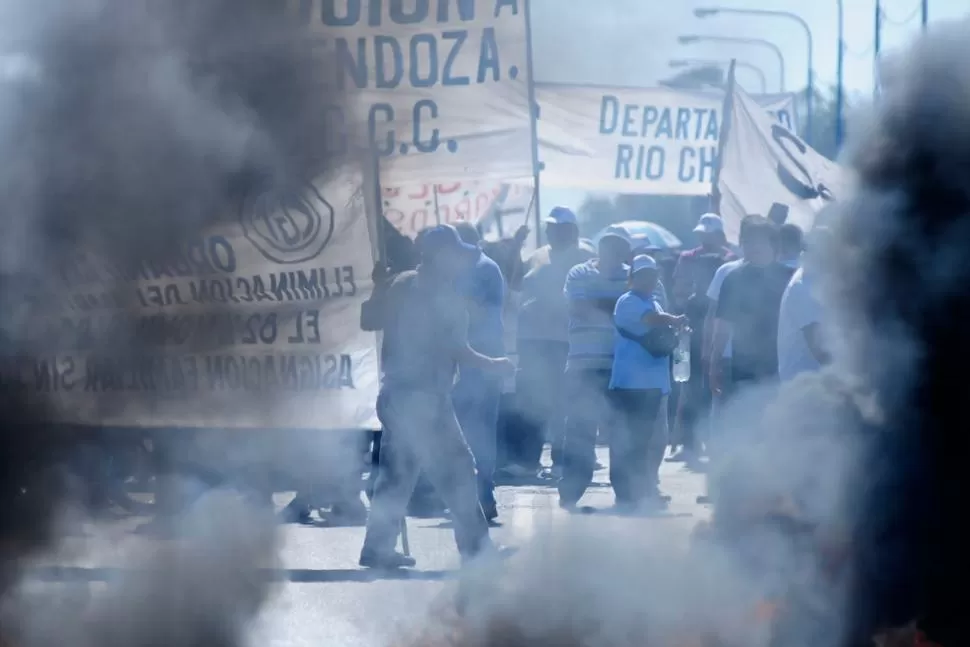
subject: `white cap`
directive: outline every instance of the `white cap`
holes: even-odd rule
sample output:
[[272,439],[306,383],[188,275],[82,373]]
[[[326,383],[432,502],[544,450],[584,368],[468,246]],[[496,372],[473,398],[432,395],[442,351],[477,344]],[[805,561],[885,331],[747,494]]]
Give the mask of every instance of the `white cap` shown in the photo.
[[574,212],[566,207],[557,206],[552,209],[548,216],[543,220],[547,224],[571,224],[576,225],[578,221]]
[[643,270],[657,270],[658,268],[657,262],[649,255],[642,254],[636,256],[633,260],[631,266],[631,275]]
[[603,230],[599,237],[599,240],[609,237],[613,237],[620,238],[632,246],[632,239],[629,232],[624,227],[616,225],[610,225]]
[[693,231],[696,233],[716,233],[724,231],[724,226],[722,218],[718,215],[713,213],[705,213],[700,218],[698,224]]

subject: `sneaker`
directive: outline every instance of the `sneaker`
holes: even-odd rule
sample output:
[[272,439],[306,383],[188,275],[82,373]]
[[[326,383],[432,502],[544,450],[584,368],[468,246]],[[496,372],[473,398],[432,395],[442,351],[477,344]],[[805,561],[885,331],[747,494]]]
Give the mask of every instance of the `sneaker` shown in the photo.
[[416,566],[416,560],[412,557],[397,552],[381,553],[368,550],[363,550],[358,561],[361,567],[383,570],[392,570],[404,568],[410,568]]
[[544,468],[546,467],[540,469],[535,476],[538,480],[542,481],[557,482],[561,477],[561,469],[551,468]]

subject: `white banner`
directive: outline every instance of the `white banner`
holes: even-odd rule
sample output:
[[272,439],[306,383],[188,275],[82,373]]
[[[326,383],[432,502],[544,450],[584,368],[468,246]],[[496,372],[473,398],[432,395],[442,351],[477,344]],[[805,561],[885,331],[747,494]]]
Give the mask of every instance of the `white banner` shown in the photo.
[[[537,84],[536,93],[539,110],[538,129],[542,186],[584,189],[620,193],[697,196],[710,194],[716,161],[724,93],[692,92],[662,88],[650,89],[547,85]],[[758,97],[759,103],[774,114],[778,122],[793,128],[797,122],[794,95],[784,94]]]
[[402,187],[387,187],[382,189],[383,215],[399,232],[413,239],[422,229],[441,224],[453,224],[460,221],[476,224],[488,215],[503,194],[503,184],[499,182],[478,182],[470,181],[438,184],[425,184]]
[[[178,257],[165,264],[144,262],[134,271],[113,267],[88,254],[64,260],[60,275],[70,277],[65,308],[36,325],[37,340],[62,340],[60,346],[31,361],[7,357],[1,361],[0,384],[18,383],[52,401],[52,417],[59,422],[130,427],[360,429],[378,428],[374,409],[379,385],[376,335],[359,330],[359,308],[370,292],[373,258],[359,175],[345,175],[328,182],[318,182],[289,193],[252,195],[232,217],[184,245]],[[138,357],[111,353],[115,347],[126,348],[133,333],[144,350]]]
[[290,0],[291,4],[323,46],[332,49],[341,65],[332,86],[356,88],[356,97],[345,113],[335,114],[339,131],[364,133],[380,153],[382,184],[389,186],[460,180],[503,179],[530,177],[532,173],[525,0]]
[[458,222],[469,222],[476,225],[497,211],[527,209],[533,187],[516,184],[503,184],[499,182],[482,181],[478,182],[450,182],[442,184],[423,184],[401,187],[386,187],[381,190],[384,216],[398,231],[410,238],[417,236],[419,231],[440,224],[452,225]]
[[769,217],[778,223],[791,222],[808,232],[812,227],[817,213],[829,202],[845,200],[851,188],[851,176],[848,171],[811,148],[795,134],[780,124],[740,88],[736,88],[733,97],[730,122],[722,152],[723,160],[718,183],[720,198],[719,212],[724,220],[726,234],[731,241],[737,241],[741,221],[747,214],[757,214]]

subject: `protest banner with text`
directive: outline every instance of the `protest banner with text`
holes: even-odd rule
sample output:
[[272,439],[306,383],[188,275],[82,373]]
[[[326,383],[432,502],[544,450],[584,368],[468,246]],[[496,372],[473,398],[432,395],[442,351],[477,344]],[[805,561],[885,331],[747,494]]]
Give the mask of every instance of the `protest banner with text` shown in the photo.
[[452,224],[463,221],[475,224],[488,216],[503,194],[503,183],[495,181],[461,181],[444,183],[382,188],[383,213],[385,218],[401,233],[413,239],[423,229],[439,224]]
[[[716,162],[724,93],[683,91],[663,88],[648,89],[550,85],[537,84],[536,95],[539,105],[538,134],[540,142],[541,183],[548,187],[579,187],[590,190],[622,193],[697,196],[710,194]],[[794,95],[761,95],[756,100],[787,128],[794,129],[797,123]]]
[[319,45],[333,50],[339,63],[332,86],[353,91],[354,100],[344,108],[334,107],[333,119],[337,130],[347,134],[340,146],[351,151],[359,136],[379,153],[382,185],[408,185],[447,181],[520,178],[532,176],[526,18],[526,0],[290,0],[290,10],[299,16]]
[[361,429],[378,428],[374,409],[379,383],[376,334],[359,330],[360,307],[372,289],[370,274],[374,262],[359,174],[349,174],[282,192],[267,192],[250,196],[233,214],[195,240],[186,241],[176,257],[162,262],[145,260],[137,267],[113,267],[95,254],[82,253],[58,260],[60,303],[33,326],[37,341],[59,340],[40,357],[0,357],[0,389],[18,388],[43,394],[52,404],[50,416],[57,422],[134,427]]
[[454,224],[458,222],[468,222],[475,225],[494,215],[496,210],[527,207],[532,193],[531,186],[490,181],[467,181],[434,184],[382,187],[382,208],[384,217],[402,234],[414,239],[421,230],[439,224]]

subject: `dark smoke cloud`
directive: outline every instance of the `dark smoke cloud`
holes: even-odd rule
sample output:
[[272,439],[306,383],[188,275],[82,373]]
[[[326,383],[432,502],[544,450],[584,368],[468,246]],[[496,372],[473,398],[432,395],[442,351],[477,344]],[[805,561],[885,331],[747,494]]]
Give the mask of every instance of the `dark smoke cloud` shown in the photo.
[[937,27],[897,60],[874,124],[852,155],[863,189],[845,211],[832,272],[843,277],[833,291],[855,330],[869,333],[854,335],[848,344],[855,369],[875,391],[883,420],[874,434],[867,466],[872,477],[860,499],[859,555],[854,620],[863,636],[873,625],[901,626],[917,619],[938,644],[961,644],[965,639],[964,617],[959,603],[969,565],[961,512],[967,501],[966,462],[970,441],[962,430],[970,384],[961,374],[970,354],[966,323],[970,310],[970,92],[970,77],[966,65],[970,21]]
[[[127,268],[143,260],[169,260],[184,242],[236,206],[246,193],[318,177],[342,161],[330,157],[336,135],[327,125],[328,108],[345,102],[319,80],[333,77],[327,55],[309,45],[282,12],[287,3],[252,0],[7,0],[0,7],[0,349],[3,356],[29,356],[56,347],[59,340],[30,340],[37,316],[55,311],[62,288],[58,271],[76,254],[93,252],[115,267]],[[78,435],[44,423],[48,403],[5,381],[0,392],[0,600],[14,578],[22,558],[48,546],[55,539],[54,522],[60,505],[68,499],[57,465],[74,457]],[[114,354],[136,353],[138,348],[134,335],[116,340]],[[160,585],[192,589],[184,582],[161,580]],[[196,644],[191,625],[180,644]],[[241,569],[252,560],[244,550],[237,561]],[[230,604],[241,600],[227,592]]]

